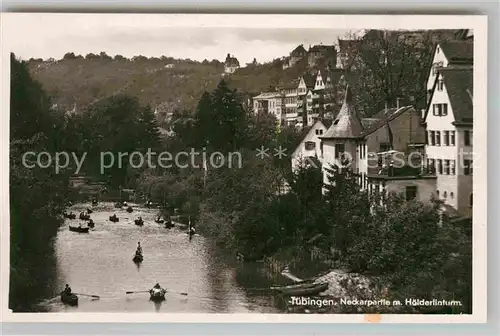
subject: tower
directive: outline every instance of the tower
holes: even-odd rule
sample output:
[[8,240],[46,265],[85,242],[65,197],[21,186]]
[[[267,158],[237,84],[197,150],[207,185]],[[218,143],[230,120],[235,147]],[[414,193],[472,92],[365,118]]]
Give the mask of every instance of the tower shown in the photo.
[[355,172],[358,167],[357,156],[357,146],[361,138],[363,127],[354,107],[352,97],[352,92],[348,84],[346,90],[343,104],[333,123],[322,138],[323,156],[323,178],[325,183],[328,181],[326,169],[329,169],[331,165],[335,165],[343,169],[348,169]]

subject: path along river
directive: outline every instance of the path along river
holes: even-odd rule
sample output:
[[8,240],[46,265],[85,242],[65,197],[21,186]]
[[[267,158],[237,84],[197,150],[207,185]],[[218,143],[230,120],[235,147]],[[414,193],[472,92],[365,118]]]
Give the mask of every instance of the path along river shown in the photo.
[[[272,284],[264,275],[263,265],[254,264],[240,265],[234,259],[220,254],[207,238],[196,234],[190,241],[184,228],[167,229],[153,221],[158,211],[131,204],[135,211],[128,214],[125,210],[115,209],[111,203],[101,203],[93,207],[88,204],[78,204],[67,210],[77,214],[90,207],[93,211],[91,217],[96,225],[88,234],[69,231],[69,225],[76,226],[81,222],[85,226],[85,222],[78,220],[66,220],[65,225],[61,227],[54,243],[56,256],[56,279],[49,292],[55,299],[45,299],[39,306],[41,310],[55,312],[75,311],[82,312],[134,312],[221,313],[275,313],[280,311],[279,306],[270,294],[258,293],[250,294],[245,288],[260,288]],[[79,296],[79,306],[69,307],[62,304],[57,295],[67,282],[74,292],[101,296],[98,300],[83,296]],[[142,291],[150,289],[157,281],[170,292],[163,304],[155,304],[150,301],[148,293],[126,294],[127,291]],[[140,266],[133,263],[132,258],[138,242],[143,246],[144,260]],[[146,224],[141,227],[135,225],[133,220],[141,215]],[[109,216],[116,213],[120,220],[116,223],[109,222]],[[187,292],[187,297],[172,292]]]

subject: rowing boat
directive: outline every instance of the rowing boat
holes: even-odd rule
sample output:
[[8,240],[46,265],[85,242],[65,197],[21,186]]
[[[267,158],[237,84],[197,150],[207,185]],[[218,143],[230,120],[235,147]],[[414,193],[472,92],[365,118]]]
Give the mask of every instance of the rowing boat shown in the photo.
[[328,289],[328,283],[315,283],[311,284],[303,284],[302,286],[298,285],[298,287],[288,287],[290,288],[285,287],[277,289],[277,291],[285,295],[294,296],[303,296],[316,295]]
[[137,263],[142,262],[143,260],[143,256],[141,254],[137,254],[133,257],[133,261]]
[[78,299],[77,295],[73,294],[61,294],[61,301],[66,304],[69,305],[74,306],[78,305]]
[[308,279],[310,280],[305,280],[295,283],[289,285],[285,285],[275,286],[270,287],[271,290],[282,290],[298,288],[302,288],[304,287],[316,285],[314,282],[316,280],[312,279]]
[[75,227],[69,226],[69,230],[75,232],[84,233],[88,233],[90,228],[88,227],[85,228],[81,227]]
[[150,292],[150,300],[158,302],[165,300],[166,289],[151,289]]

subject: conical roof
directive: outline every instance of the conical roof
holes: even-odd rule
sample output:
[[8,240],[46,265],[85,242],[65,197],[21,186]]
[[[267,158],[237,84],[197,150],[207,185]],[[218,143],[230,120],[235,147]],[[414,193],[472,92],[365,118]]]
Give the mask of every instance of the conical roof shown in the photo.
[[338,139],[353,138],[359,138],[363,129],[361,122],[355,110],[352,99],[352,94],[349,84],[346,89],[345,97],[343,105],[333,123],[325,134],[322,138],[326,139],[330,138],[331,139],[340,138]]

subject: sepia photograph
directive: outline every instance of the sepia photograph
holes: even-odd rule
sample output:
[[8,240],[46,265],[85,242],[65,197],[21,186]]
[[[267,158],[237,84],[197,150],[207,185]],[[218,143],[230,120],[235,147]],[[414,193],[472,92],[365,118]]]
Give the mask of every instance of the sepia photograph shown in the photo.
[[[289,321],[331,315],[329,322],[344,321],[351,316],[440,316],[446,320],[485,313],[486,297],[478,297],[474,286],[486,285],[486,108],[485,93],[485,74],[486,54],[486,20],[457,16],[431,20],[400,16],[391,23],[389,18],[312,15],[71,14],[27,13],[2,16],[3,93],[6,142],[9,147],[8,184],[2,232],[2,287],[9,316],[63,316],[58,320],[81,313],[130,313],[166,316],[206,314],[206,321],[219,314],[234,315],[289,316]],[[109,321],[123,321],[129,318],[116,316]]]

